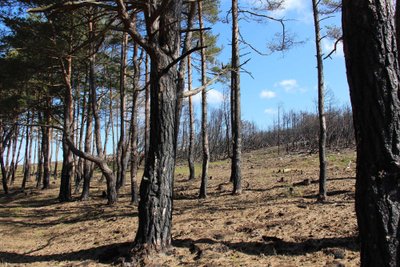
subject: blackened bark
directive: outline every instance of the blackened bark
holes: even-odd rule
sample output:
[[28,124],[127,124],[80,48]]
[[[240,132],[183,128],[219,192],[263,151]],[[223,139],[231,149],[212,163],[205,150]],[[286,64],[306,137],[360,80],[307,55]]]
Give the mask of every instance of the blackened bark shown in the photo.
[[241,166],[241,149],[242,145],[241,136],[241,106],[240,83],[240,68],[239,41],[238,11],[238,0],[232,0],[232,62],[231,83],[231,93],[234,97],[233,98],[232,128],[233,153],[232,155],[231,180],[233,183],[233,194],[242,194],[242,186],[241,179],[242,181]]
[[0,163],[2,178],[2,184],[5,195],[6,194],[10,193],[9,192],[7,181],[7,172],[4,161],[4,153],[6,141],[6,135],[5,131],[3,127],[3,123],[1,119],[0,120]]
[[65,84],[64,101],[64,121],[63,126],[64,130],[63,137],[63,160],[61,176],[61,180],[59,198],[59,202],[64,202],[71,201],[71,179],[73,176],[73,169],[74,162],[73,155],[69,146],[66,139],[72,136],[73,128],[73,105],[72,86],[71,82],[72,74],[72,57],[68,56],[64,64],[63,59],[60,59],[63,67],[63,76]]
[[399,156],[400,130],[399,71],[393,14],[392,1],[380,0],[344,0],[343,4],[342,19],[344,48],[356,136],[357,150],[356,199],[356,210],[361,246],[361,266],[398,266],[400,261],[399,241],[400,237],[399,225],[400,219],[400,189],[399,185],[400,173]]
[[[208,121],[207,92],[207,88],[205,87],[202,92],[202,123],[201,127],[202,137],[203,159],[202,166],[202,170],[201,183],[199,197],[202,198],[207,198],[208,175],[209,155],[209,150],[208,131],[207,127]],[[203,30],[200,30],[200,39],[201,47],[203,47],[201,51],[201,74],[202,86],[206,86],[207,82],[206,73],[206,58],[205,51]],[[203,29],[203,14],[202,1],[197,1],[198,5],[199,27]]]
[[26,141],[24,159],[24,168],[23,179],[21,187],[21,190],[24,191],[26,186],[26,182],[30,179],[31,158],[32,142],[32,137],[31,139],[32,131],[32,126],[27,126],[29,125],[31,120],[30,116],[30,112],[28,112],[27,115],[27,121],[26,134],[25,132],[26,137]]
[[326,183],[327,178],[326,171],[326,141],[327,137],[326,128],[326,119],[324,105],[324,83],[323,62],[323,58],[321,44],[321,36],[320,32],[321,30],[320,25],[318,1],[316,0],[312,0],[313,9],[314,25],[315,36],[316,52],[317,63],[318,79],[318,104],[319,126],[319,165],[320,169],[319,176],[319,188],[318,201],[325,201],[327,196]]
[[156,1],[155,13],[149,14],[149,17],[158,16],[156,20],[146,20],[148,34],[151,38],[152,50],[149,49],[151,58],[150,76],[151,97],[150,120],[150,145],[142,181],[140,187],[139,216],[139,225],[135,241],[135,247],[140,250],[148,250],[165,251],[171,244],[171,236],[173,193],[173,183],[175,163],[175,119],[178,74],[176,65],[171,65],[179,55],[180,41],[180,18],[182,11],[182,0]]
[[[397,47],[399,47],[400,45],[400,1],[398,1],[396,0],[395,11],[395,17],[396,35]],[[398,53],[398,61],[400,65],[400,53]]]
[[[42,189],[49,189],[50,187],[50,165],[51,161],[50,156],[50,127],[42,127],[42,143],[43,165],[43,180]],[[51,118],[50,104],[51,106],[51,98],[47,96],[46,104],[46,108],[44,112],[44,119],[45,125],[50,125]]]

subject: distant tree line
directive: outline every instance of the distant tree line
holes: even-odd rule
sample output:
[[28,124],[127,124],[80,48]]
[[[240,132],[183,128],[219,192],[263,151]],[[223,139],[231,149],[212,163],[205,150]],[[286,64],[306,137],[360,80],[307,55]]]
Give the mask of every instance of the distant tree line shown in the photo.
[[[281,111],[274,121],[272,126],[265,130],[260,128],[255,122],[242,120],[242,140],[243,146],[242,150],[247,152],[258,149],[276,147],[278,153],[290,153],[297,152],[318,153],[318,148],[319,120],[317,112],[297,111]],[[345,148],[354,148],[355,144],[352,112],[349,106],[336,107],[330,104],[325,113],[327,120],[327,147],[333,150],[337,150]],[[210,159],[213,161],[224,159],[231,157],[231,144],[230,123],[229,118],[230,114],[224,103],[219,107],[211,110],[208,126],[209,133]],[[179,134],[179,139],[177,156],[181,160],[185,160],[187,156],[189,141],[188,129],[189,125],[186,119],[182,121],[182,127]],[[199,130],[201,126],[197,125],[195,148],[195,156],[197,160],[201,158],[201,135]]]

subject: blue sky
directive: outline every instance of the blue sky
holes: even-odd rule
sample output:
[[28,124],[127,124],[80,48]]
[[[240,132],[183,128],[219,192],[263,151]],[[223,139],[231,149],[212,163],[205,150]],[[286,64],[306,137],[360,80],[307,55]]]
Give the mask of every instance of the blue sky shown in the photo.
[[[250,58],[252,59],[244,67],[253,77],[243,72],[241,76],[242,104],[242,118],[246,120],[255,121],[260,128],[265,129],[272,125],[273,120],[277,118],[277,110],[280,105],[285,111],[296,110],[315,111],[317,96],[317,78],[313,22],[311,0],[286,0],[285,9],[270,14],[276,17],[284,17],[292,20],[287,22],[287,26],[292,33],[296,34],[298,40],[305,42],[284,53],[277,53],[267,56],[261,56],[254,52],[245,56],[245,54],[252,51],[241,44],[242,62]],[[337,51],[331,58],[324,61],[326,88],[334,95],[335,105],[341,106],[349,103],[349,96],[342,47],[340,44]],[[242,34],[246,40],[258,49],[267,52],[267,43],[273,40],[274,35],[280,28],[276,22],[268,21],[262,24],[241,20],[239,25]],[[226,63],[230,58],[231,49],[229,44],[231,37],[229,24],[218,23],[213,26],[213,32],[219,34],[219,42],[224,48],[220,55],[219,60]],[[223,86],[216,84],[209,93],[210,108],[218,107],[223,99],[221,94]],[[323,49],[325,54],[329,53],[333,47],[334,40],[323,39]],[[324,25],[335,25],[340,26],[340,13],[334,18],[324,21]],[[232,1],[226,0],[221,0],[222,17],[230,7]],[[239,1],[240,5],[252,5],[251,0]]]

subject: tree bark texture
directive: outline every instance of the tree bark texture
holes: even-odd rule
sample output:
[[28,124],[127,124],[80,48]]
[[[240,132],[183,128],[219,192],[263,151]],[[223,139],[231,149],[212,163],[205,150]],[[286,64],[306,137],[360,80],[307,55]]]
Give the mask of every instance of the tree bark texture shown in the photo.
[[400,175],[399,153],[400,131],[399,71],[392,1],[382,0],[344,0],[342,17],[344,48],[356,136],[357,152],[356,197],[356,210],[361,246],[361,266],[399,266],[400,260],[399,240],[400,236],[399,226],[400,218],[400,189],[399,185]]
[[177,100],[177,84],[178,74],[177,67],[173,62],[179,56],[180,42],[180,23],[183,1],[179,0],[156,1],[155,13],[149,14],[150,18],[157,15],[157,20],[147,20],[147,29],[152,48],[147,50],[151,55],[150,78],[151,99],[150,118],[150,144],[143,177],[140,187],[139,216],[139,225],[135,241],[135,247],[140,250],[150,250],[163,251],[171,245],[171,237],[173,194],[173,184],[175,164],[175,115]]

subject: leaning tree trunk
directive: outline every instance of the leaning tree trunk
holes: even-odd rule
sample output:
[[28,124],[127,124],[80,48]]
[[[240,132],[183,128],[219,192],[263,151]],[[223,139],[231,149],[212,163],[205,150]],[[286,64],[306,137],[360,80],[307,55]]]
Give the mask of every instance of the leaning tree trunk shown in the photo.
[[3,123],[1,119],[0,120],[0,163],[2,178],[2,184],[5,195],[6,194],[10,193],[9,192],[7,181],[7,173],[4,161],[4,153],[6,140],[5,131],[3,127]]
[[321,43],[320,25],[318,1],[316,0],[312,0],[314,20],[315,41],[316,47],[317,68],[318,74],[318,104],[319,126],[319,162],[320,166],[319,179],[319,188],[318,201],[325,201],[327,196],[326,183],[326,141],[327,137],[326,126],[326,119],[324,107],[324,84],[323,63]]
[[241,150],[242,146],[241,133],[241,109],[240,82],[240,72],[239,37],[238,14],[238,0],[232,0],[232,67],[233,71],[231,73],[231,93],[234,97],[233,98],[233,103],[231,104],[233,108],[232,112],[232,138],[233,142],[231,176],[231,180],[233,183],[233,194],[241,194],[242,190],[242,186],[241,179],[242,181],[241,168]]
[[356,210],[361,248],[361,266],[399,266],[400,260],[400,233],[399,229],[400,217],[400,189],[399,185],[400,175],[400,115],[399,84],[400,80],[392,5],[392,1],[382,0],[344,0],[343,5],[343,11],[342,15],[344,48],[356,136],[357,150],[356,199]]

